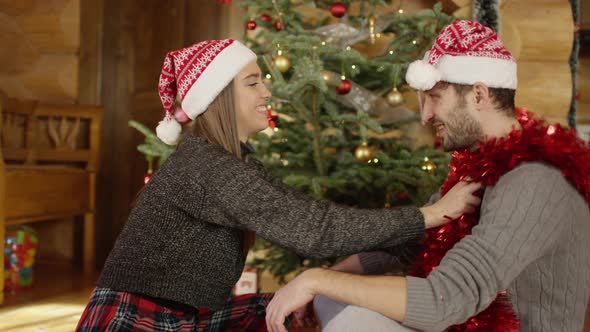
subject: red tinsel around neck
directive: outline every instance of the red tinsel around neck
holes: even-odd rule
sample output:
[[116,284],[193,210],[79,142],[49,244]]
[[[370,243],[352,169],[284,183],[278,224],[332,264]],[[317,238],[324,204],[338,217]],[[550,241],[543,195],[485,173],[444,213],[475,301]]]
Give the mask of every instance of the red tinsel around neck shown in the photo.
[[[555,167],[561,171],[563,175],[579,192],[590,203],[590,150],[582,140],[577,137],[574,130],[563,128],[559,125],[549,125],[525,110],[517,108],[517,117],[522,130],[515,129],[507,137],[492,139],[481,143],[476,151],[458,151],[454,153],[450,165],[450,172],[440,192],[444,195],[456,184],[463,179],[468,178],[475,182],[480,182],[485,186],[494,185],[503,175],[524,162],[541,162]],[[471,230],[479,221],[479,209],[476,213],[463,215],[459,218],[443,226],[429,230],[424,238],[424,249],[418,256],[410,275],[424,278],[437,267],[447,251],[465,236],[471,234]],[[519,322],[512,309],[504,290],[488,308],[461,324],[450,327],[447,331],[470,331],[503,332],[519,330]]]

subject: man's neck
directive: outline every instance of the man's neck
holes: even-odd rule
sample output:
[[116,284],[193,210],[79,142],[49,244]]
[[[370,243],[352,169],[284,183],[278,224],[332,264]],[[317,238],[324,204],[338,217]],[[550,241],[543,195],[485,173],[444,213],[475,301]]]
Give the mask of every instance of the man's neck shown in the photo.
[[499,111],[497,112],[488,112],[482,115],[481,119],[483,134],[487,139],[492,138],[502,138],[508,136],[509,133],[516,129],[521,130],[520,124],[516,118],[507,116]]

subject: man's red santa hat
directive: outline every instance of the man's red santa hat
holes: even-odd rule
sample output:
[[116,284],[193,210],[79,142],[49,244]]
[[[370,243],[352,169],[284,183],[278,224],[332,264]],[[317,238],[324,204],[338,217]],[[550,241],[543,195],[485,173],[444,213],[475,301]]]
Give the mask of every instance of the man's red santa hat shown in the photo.
[[440,32],[429,52],[427,52],[423,60],[417,60],[410,64],[406,74],[406,82],[414,89],[423,91],[431,89],[438,81],[469,85],[480,82],[492,88],[500,88],[517,89],[517,66],[513,57],[493,30],[476,22],[463,20],[451,23]]

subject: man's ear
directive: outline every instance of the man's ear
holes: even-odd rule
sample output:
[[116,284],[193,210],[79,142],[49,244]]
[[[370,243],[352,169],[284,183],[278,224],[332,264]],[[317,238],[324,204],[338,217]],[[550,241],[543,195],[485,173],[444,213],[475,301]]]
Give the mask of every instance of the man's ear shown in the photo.
[[477,109],[487,108],[491,102],[491,98],[489,89],[485,84],[480,82],[477,82],[473,84],[473,93],[474,103]]

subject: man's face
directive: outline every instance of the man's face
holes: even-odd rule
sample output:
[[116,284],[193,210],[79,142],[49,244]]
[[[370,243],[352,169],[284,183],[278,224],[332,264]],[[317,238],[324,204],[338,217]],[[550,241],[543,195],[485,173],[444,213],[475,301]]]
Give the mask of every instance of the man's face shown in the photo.
[[437,130],[438,135],[441,139],[444,150],[449,151],[474,148],[483,137],[483,132],[480,124],[473,116],[474,112],[472,104],[467,101],[472,92],[466,92],[464,96],[459,95],[453,86],[439,83],[430,90],[424,92],[424,102],[421,114],[421,118],[424,123],[431,122]]

